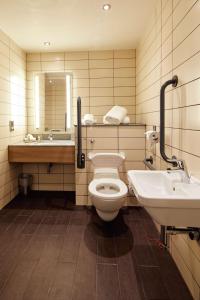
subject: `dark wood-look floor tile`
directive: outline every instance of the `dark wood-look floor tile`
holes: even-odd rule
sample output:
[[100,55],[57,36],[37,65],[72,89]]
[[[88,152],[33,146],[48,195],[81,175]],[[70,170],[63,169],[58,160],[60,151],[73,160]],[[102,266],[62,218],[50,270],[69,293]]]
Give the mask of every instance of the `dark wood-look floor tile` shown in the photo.
[[46,215],[45,211],[40,212],[36,211],[38,212],[35,212],[31,215],[30,216],[22,232],[24,234],[33,234],[38,228],[41,223],[45,217]]
[[3,214],[3,212],[0,216],[0,235],[6,231],[11,225],[14,220],[17,216],[14,211],[10,211],[5,209],[6,213]]
[[47,216],[49,215],[45,216],[41,223],[39,225],[37,229],[36,234],[42,234],[47,235],[52,234],[52,231],[54,227],[56,220],[56,216]]
[[97,300],[116,300],[120,299],[122,300],[120,293],[120,288],[118,276],[118,267],[117,265],[103,264],[97,264]]
[[149,242],[151,246],[151,248],[154,253],[154,257],[156,257],[157,262],[160,268],[160,274],[169,294],[171,300],[192,300],[192,298],[188,289],[186,285],[183,280],[183,279],[170,254],[165,248],[160,248],[159,245],[159,234],[152,220],[150,218],[149,220],[145,220],[144,225],[144,227],[146,231],[149,238]]
[[77,207],[76,209],[71,212],[70,221],[70,225],[87,225],[89,220],[89,214],[87,210],[83,207]]
[[35,266],[35,262],[25,260],[27,261],[20,261],[16,268],[13,272],[2,290],[1,289],[0,295],[0,299],[5,300],[22,300],[28,282],[31,276],[33,270]]
[[159,299],[162,300],[170,300],[168,292],[164,283],[161,276],[159,267],[147,267],[139,266],[138,268],[140,280],[140,283],[143,288],[145,295],[145,300]]
[[68,227],[67,232],[64,238],[64,240],[59,258],[59,261],[62,262],[69,262],[74,263],[77,261],[79,250],[81,239],[82,239],[85,227],[85,225],[73,225],[69,224]]
[[23,235],[17,239],[13,240],[11,240],[4,252],[0,252],[0,290],[2,289],[19,262],[22,261],[23,256],[26,248],[30,241],[31,237],[30,235]]
[[126,208],[122,209],[116,219],[111,222],[104,222],[98,216],[94,208],[77,207],[73,205],[73,193],[68,197],[69,193],[43,193],[32,193],[27,199],[18,196],[0,212],[0,299],[19,300],[57,300],[61,299],[72,300],[113,300],[191,300],[192,298],[173,260],[168,252],[159,248],[157,242],[159,238],[157,230],[149,216],[142,208]]
[[69,211],[63,211],[61,212],[57,212],[57,213],[54,226],[52,228],[51,233],[54,234],[60,235],[62,234],[66,234],[70,218],[70,216]]
[[139,211],[141,218],[142,219],[151,220],[151,218],[147,211],[145,209],[141,207],[139,207]]
[[158,263],[160,267],[160,273],[162,280],[164,283],[168,292],[170,299],[171,300],[175,299],[178,300],[192,300],[192,298],[188,289],[186,285],[183,280],[183,279],[172,258],[168,251],[166,249],[162,249],[158,247],[157,242],[156,244],[153,240],[152,243],[152,248],[155,253]]
[[132,254],[135,260],[137,265],[148,266],[158,266],[158,263],[154,254],[151,248],[151,246],[147,238],[146,233],[144,229],[144,227],[142,223],[137,221],[130,221],[129,224],[133,237],[133,243]]
[[29,281],[26,289],[24,293],[24,299],[29,300],[45,300],[49,298],[49,293],[53,284],[55,273],[55,269],[57,264],[57,260],[60,252],[61,246],[63,241],[62,236],[58,236],[54,235],[47,236],[43,236],[46,240],[45,245],[39,260],[36,264]]
[[117,261],[119,274],[119,278],[121,294],[121,298],[124,300],[144,300],[144,295],[142,292],[138,283],[138,280],[136,272],[136,267],[133,260],[130,252],[133,246],[129,238],[117,238],[115,239],[116,249]]
[[41,235],[33,235],[31,239],[24,252],[23,260],[33,261],[37,261],[40,259],[41,255],[44,250],[46,239],[48,237]]
[[17,238],[18,236],[21,232],[25,226],[25,225],[27,222],[29,218],[28,216],[17,216],[14,218],[13,216],[13,220],[11,222],[10,226],[7,227],[6,234],[11,236],[9,237],[11,238]]
[[87,299],[95,300],[96,298],[96,273],[97,251],[97,241],[93,234],[88,234],[88,232],[90,232],[85,230],[83,237],[83,238],[80,245],[78,258],[76,271],[74,280],[73,293],[73,300],[89,300]]
[[56,266],[55,266],[53,282],[49,293],[48,299],[51,300],[68,300],[72,299],[73,283],[74,279],[74,275],[76,267],[76,265],[72,263],[65,263],[57,262]]
[[131,208],[129,209],[127,214],[125,215],[125,219],[132,221],[137,220],[139,220],[140,222],[141,218],[140,207],[134,207],[136,208]]
[[106,238],[102,237],[104,238],[100,238],[97,240],[98,250],[98,263],[105,263],[116,264],[116,251],[115,247],[114,238]]

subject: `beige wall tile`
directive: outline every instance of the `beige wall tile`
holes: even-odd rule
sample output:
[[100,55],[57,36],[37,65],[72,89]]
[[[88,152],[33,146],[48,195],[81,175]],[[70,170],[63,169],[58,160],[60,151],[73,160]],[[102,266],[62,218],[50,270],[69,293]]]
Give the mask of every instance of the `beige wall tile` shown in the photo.
[[178,251],[175,245],[177,244],[173,243],[172,244],[172,248],[171,253],[172,251],[172,256],[178,267],[185,281],[186,281],[189,288],[194,299],[197,300],[199,299],[199,288],[191,273],[185,263],[184,260]]
[[118,68],[114,69],[114,77],[126,78],[127,77],[135,77],[135,68],[131,68],[131,67],[129,68]]
[[95,138],[95,140],[93,144],[91,142],[90,138],[87,138],[87,149],[92,150],[117,150],[118,146],[117,139],[113,138],[106,138],[108,139],[102,138]]
[[[21,141],[26,131],[26,108],[25,89],[26,67],[26,55],[7,35],[0,31],[0,109],[1,113],[0,122],[0,175],[0,209],[15,197],[18,193],[18,176],[22,171],[22,167],[10,165],[8,162],[8,144]],[[15,123],[15,132],[9,132],[8,123],[11,118]]]
[[70,61],[65,61],[65,70],[87,70],[88,68],[88,60],[68,60]]
[[113,69],[113,59],[102,59],[98,60],[89,60],[89,68],[92,69]]
[[99,137],[104,138],[110,137],[112,138],[116,137],[117,139],[118,133],[118,129],[117,127],[113,127],[113,125],[110,129],[109,126],[102,127],[102,126],[100,127],[88,127],[87,130],[87,137],[96,138],[96,137],[99,138]]
[[145,145],[145,139],[143,138],[120,138],[119,141],[119,147],[120,151],[122,149],[144,149]]
[[[191,1],[167,0],[162,2],[162,13],[155,12],[153,18],[155,21],[152,27],[141,39],[140,45],[137,49],[136,62],[137,69],[136,80],[137,84],[136,107],[136,120],[147,125],[147,130],[151,130],[153,125],[158,125],[159,131],[159,101],[160,85],[172,77],[172,74],[177,74],[179,78],[179,85],[177,89],[169,88],[166,94],[166,151],[168,156],[175,155],[180,158],[185,159],[189,169],[196,176],[200,179],[199,164],[200,160],[199,143],[199,90],[200,62],[199,55],[200,45],[198,41],[199,31],[199,1]],[[195,245],[195,250],[193,250],[193,244],[178,234],[177,236],[172,238],[172,244],[170,250],[177,265],[192,294],[194,299],[199,299],[200,283],[199,267],[200,255],[199,245]],[[167,164],[160,157],[159,144],[157,144],[155,157],[157,169],[167,169]],[[157,11],[161,8],[159,0]],[[152,154],[150,151],[146,151],[148,156]]]
[[58,61],[64,61],[64,53],[60,52],[43,52],[45,53],[41,53],[41,60],[42,62],[49,61],[53,62]]
[[69,61],[70,60],[74,61],[79,60],[87,60],[89,57],[88,58],[89,54],[87,51],[75,51],[73,52],[66,52],[65,55],[65,60]]
[[114,68],[131,68],[135,67],[135,59],[131,58],[133,59],[124,58],[122,59],[114,59]]
[[89,59],[92,60],[96,60],[101,59],[105,60],[108,59],[112,59],[113,57],[113,51],[111,50],[107,50],[109,51],[90,51],[89,54]]
[[109,77],[113,78],[113,69],[109,68],[111,69],[105,69],[101,68],[103,69],[90,69],[90,77],[91,79],[96,78],[109,78]]
[[130,49],[126,50],[115,50],[114,53],[114,58],[134,58],[136,55],[136,53],[134,49]]
[[90,87],[101,87],[99,88],[108,87],[113,87],[113,78],[100,78],[96,79],[90,79]]

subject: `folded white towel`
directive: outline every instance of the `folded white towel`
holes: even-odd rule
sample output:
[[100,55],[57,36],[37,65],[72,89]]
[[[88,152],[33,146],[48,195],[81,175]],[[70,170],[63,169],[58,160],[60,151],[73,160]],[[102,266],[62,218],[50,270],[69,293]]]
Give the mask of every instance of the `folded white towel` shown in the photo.
[[107,116],[103,116],[103,124],[109,124],[111,123],[107,122],[105,118]]
[[109,123],[109,124],[118,125],[121,123],[127,114],[127,112],[126,108],[119,106],[114,106],[105,116],[105,121]]
[[130,123],[130,119],[129,116],[125,116],[125,117],[122,122],[124,124],[129,124]]
[[92,125],[96,123],[96,121],[93,114],[85,114],[82,120],[82,124],[85,125]]

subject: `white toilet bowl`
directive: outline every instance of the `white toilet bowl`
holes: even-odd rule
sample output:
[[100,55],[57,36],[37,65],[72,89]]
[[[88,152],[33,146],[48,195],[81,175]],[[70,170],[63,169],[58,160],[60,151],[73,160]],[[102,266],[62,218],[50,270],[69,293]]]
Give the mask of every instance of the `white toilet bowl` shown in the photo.
[[94,179],[90,182],[89,187],[89,192],[91,196],[91,200],[95,207],[99,216],[105,221],[110,221],[114,219],[117,215],[120,209],[123,205],[128,191],[126,184],[121,180],[119,178],[117,167],[121,164],[124,159],[124,155],[120,153],[108,153],[108,157],[106,153],[97,153],[96,155],[92,153],[87,156],[92,160],[94,167]]

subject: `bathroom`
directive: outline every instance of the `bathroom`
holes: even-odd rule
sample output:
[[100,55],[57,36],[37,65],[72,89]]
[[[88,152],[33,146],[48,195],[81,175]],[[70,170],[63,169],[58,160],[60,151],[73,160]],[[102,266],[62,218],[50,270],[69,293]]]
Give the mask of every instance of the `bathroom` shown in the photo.
[[[200,154],[199,148],[200,135],[199,111],[200,97],[200,0],[166,0],[84,1],[30,1],[9,0],[0,2],[0,255],[0,300],[86,299],[105,300],[119,299],[156,300],[200,300],[200,220],[199,206]],[[117,107],[121,117],[116,123],[108,115]],[[29,182],[30,188],[22,184]]]

